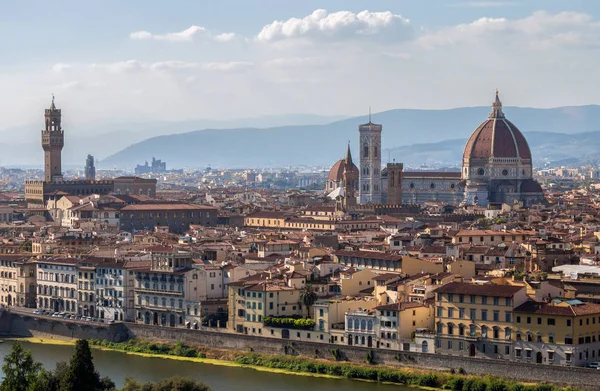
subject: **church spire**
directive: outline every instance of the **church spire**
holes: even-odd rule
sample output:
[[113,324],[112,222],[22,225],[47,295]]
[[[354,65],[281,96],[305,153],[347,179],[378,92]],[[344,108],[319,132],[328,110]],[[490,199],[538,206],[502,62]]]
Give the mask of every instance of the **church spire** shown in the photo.
[[348,146],[347,151],[345,162],[346,166],[350,168],[351,169],[353,164],[352,159],[350,147],[350,142],[348,142]]
[[489,116],[490,119],[497,118],[504,118],[504,114],[502,111],[502,104],[499,98],[499,93],[498,89],[496,89],[495,94],[495,99],[493,103],[492,104],[492,110]]

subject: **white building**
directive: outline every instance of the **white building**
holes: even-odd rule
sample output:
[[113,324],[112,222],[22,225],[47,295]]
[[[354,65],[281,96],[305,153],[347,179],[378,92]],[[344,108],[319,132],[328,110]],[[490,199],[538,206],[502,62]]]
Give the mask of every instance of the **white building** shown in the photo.
[[69,312],[75,314],[78,308],[77,297],[77,265],[79,260],[75,258],[57,258],[42,258],[36,262],[36,269],[38,289],[37,300],[37,308],[50,310],[58,312]]

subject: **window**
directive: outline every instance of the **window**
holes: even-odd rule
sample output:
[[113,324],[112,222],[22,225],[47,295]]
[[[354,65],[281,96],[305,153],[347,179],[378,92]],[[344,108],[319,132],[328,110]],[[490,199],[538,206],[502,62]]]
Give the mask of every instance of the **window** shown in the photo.
[[494,297],[493,300],[493,302],[494,306],[498,306],[499,304],[499,299],[498,297]]
[[453,318],[453,316],[454,308],[448,308],[448,316],[449,318]]
[[438,307],[437,310],[437,316],[439,317],[443,317],[443,307]]
[[512,302],[511,298],[506,298],[505,301],[505,305],[507,306],[511,306]]
[[521,323],[521,317],[520,316],[516,316],[516,323]]
[[505,355],[509,355],[510,353],[510,346],[506,345],[505,346]]
[[462,303],[464,302],[464,295],[459,295],[459,302]]
[[465,311],[465,309],[463,308],[459,308],[459,317],[460,319],[464,319]]
[[537,324],[540,325],[542,324],[542,319],[543,318],[539,317],[537,319]]
[[571,327],[571,319],[567,319],[566,321],[566,325],[567,327]]
[[448,333],[449,335],[453,335],[454,334],[453,331],[454,325],[450,323],[447,325]]
[[512,313],[510,312],[506,312],[505,315],[505,322],[510,323],[511,323],[512,315]]
[[487,321],[487,310],[481,310],[481,320],[483,321]]
[[497,310],[493,311],[493,321],[498,322],[499,320],[499,311],[495,311]]
[[476,302],[476,296],[471,295],[470,298],[470,302],[471,304],[475,304]]
[[526,350],[526,358],[531,358],[532,354],[532,350],[528,350],[530,349]]
[[547,320],[547,324],[551,326],[554,326],[555,324],[555,319],[553,318],[548,318]]
[[448,294],[448,302],[453,302],[453,294]]
[[447,346],[448,344],[448,349],[452,349],[453,347],[452,340],[449,340]]
[[548,338],[548,342],[550,343],[554,343],[554,336],[553,334],[549,334]]
[[470,309],[470,318],[471,320],[475,320],[476,318],[476,310],[474,309]]
[[482,296],[482,303],[483,305],[487,305],[487,298],[486,296]]
[[516,348],[515,350],[515,354],[517,358],[521,358],[522,357],[521,352],[522,352],[520,348]]
[[531,324],[531,317],[528,316],[527,319],[527,324]]

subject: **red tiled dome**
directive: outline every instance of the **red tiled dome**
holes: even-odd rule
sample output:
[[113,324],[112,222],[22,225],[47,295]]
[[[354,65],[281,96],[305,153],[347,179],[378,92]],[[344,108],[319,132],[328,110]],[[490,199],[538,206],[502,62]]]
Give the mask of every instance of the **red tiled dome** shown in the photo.
[[492,112],[489,118],[485,121],[473,132],[466,145],[464,152],[463,159],[512,158],[531,159],[531,152],[525,137],[515,125],[505,118],[502,112],[502,106],[497,95],[492,107]]
[[[330,170],[327,179],[327,181],[340,181],[342,180],[342,176],[344,171],[345,159],[341,159],[335,163]],[[352,164],[352,170],[353,170],[355,174],[355,178],[358,178],[359,174],[359,171],[356,165]]]

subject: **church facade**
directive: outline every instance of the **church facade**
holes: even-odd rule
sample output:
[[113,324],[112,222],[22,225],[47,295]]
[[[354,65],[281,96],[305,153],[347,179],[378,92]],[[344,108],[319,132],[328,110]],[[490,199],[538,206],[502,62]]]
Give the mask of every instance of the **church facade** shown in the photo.
[[[485,206],[489,203],[510,203],[521,202],[526,206],[543,200],[543,192],[540,186],[533,178],[532,158],[530,149],[524,136],[516,126],[507,120],[502,110],[502,105],[497,92],[492,105],[492,110],[487,120],[478,126],[467,141],[463,155],[462,170],[458,172],[404,171],[403,164],[394,162],[381,167],[381,140],[382,126],[371,122],[359,126],[360,152],[358,202],[362,204],[386,204],[390,205],[411,204],[422,204],[428,201],[435,201],[452,205],[464,204]],[[337,186],[326,186],[326,191],[330,194]],[[330,172],[331,177],[335,167]]]

